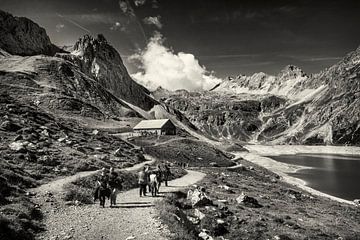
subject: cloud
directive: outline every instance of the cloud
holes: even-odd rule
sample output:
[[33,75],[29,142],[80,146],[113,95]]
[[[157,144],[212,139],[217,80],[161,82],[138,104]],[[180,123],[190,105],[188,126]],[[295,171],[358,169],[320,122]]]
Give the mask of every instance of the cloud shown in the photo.
[[193,54],[185,53],[181,52],[177,53],[163,45],[163,39],[161,34],[157,32],[150,40],[145,50],[129,57],[130,61],[134,62],[138,61],[143,71],[132,74],[132,77],[141,84],[153,90],[160,86],[169,90],[185,89],[190,91],[199,90],[208,90],[221,81],[206,70],[204,66],[201,66]]
[[159,29],[161,29],[163,26],[160,20],[161,18],[160,16],[156,16],[154,17],[150,16],[150,17],[143,18],[145,19],[143,20],[145,24],[150,25],[154,25]]
[[57,25],[56,23],[55,29],[56,27],[56,32],[61,32],[65,27],[66,26],[62,23],[58,23]]

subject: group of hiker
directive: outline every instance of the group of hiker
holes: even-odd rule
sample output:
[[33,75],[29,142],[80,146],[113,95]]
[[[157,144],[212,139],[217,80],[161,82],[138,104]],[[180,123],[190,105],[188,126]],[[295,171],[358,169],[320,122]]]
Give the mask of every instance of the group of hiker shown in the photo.
[[168,180],[171,173],[168,165],[164,165],[163,169],[158,165],[156,169],[152,171],[149,165],[145,165],[138,175],[139,193],[140,197],[145,196],[146,196],[147,188],[148,186],[148,191],[150,192],[152,196],[156,196],[159,192],[160,187],[162,182],[164,181],[166,187],[167,185],[168,187]]
[[109,172],[109,174],[105,168],[103,168],[99,177],[97,181],[97,185],[94,196],[94,200],[95,200],[99,199],[100,202],[100,206],[105,207],[105,201],[106,197],[110,199],[110,207],[115,206],[116,204],[116,200],[117,194],[122,188],[122,182],[118,175],[118,173],[114,171],[114,168],[110,168]]
[[[100,206],[105,207],[105,202],[106,198],[110,199],[110,207],[116,206],[116,198],[119,191],[122,190],[122,184],[123,182],[118,173],[114,171],[114,168],[110,168],[108,172],[106,168],[103,168],[97,180],[97,184],[94,196],[94,200],[95,202],[98,198],[100,202]],[[148,187],[148,192],[153,196],[159,195],[159,190],[162,182],[164,182],[166,187],[168,184],[168,180],[171,174],[170,167],[166,164],[161,168],[159,164],[154,170],[148,165],[146,164],[143,168],[138,174],[138,180],[140,197],[146,196],[147,190]]]

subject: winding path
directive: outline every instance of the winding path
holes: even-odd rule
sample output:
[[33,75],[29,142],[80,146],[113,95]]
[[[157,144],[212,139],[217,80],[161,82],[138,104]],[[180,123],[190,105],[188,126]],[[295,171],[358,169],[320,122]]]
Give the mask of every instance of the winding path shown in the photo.
[[[202,179],[205,175],[204,173],[188,170],[186,175],[182,177],[169,182],[169,187],[161,186],[160,191],[161,193],[159,197],[139,197],[138,189],[129,190],[118,194],[118,204],[117,208],[108,208],[108,201],[105,208],[100,208],[97,204],[78,206],[67,206],[59,199],[51,198],[42,202],[42,207],[45,217],[44,222],[46,227],[46,231],[37,237],[40,239],[77,239],[81,240],[100,239],[108,240],[112,239],[121,240],[139,239],[146,240],[165,240],[169,231],[166,226],[161,223],[156,215],[156,211],[154,207],[154,202],[162,199],[165,193],[179,190],[194,184]],[[58,190],[62,188],[62,184],[66,183],[77,178],[72,176],[63,180],[58,180],[38,188],[41,191],[46,191],[52,187],[54,187]],[[139,169],[142,166],[136,165],[131,170]],[[41,198],[47,195],[37,196]]]

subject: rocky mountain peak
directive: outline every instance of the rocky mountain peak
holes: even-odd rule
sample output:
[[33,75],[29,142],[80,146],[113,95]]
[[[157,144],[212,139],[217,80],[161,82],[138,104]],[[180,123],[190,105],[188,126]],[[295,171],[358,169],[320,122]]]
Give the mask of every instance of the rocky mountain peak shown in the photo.
[[120,55],[114,47],[110,45],[110,44],[102,34],[98,34],[96,38],[89,35],[85,35],[76,42],[74,46],[74,50],[69,54],[60,54],[61,57],[76,63],[80,67],[81,71],[91,76],[103,86],[117,97],[142,108],[149,111],[157,102],[149,96],[150,92],[144,87],[135,82],[129,75],[125,66],[124,65]]
[[280,74],[277,76],[281,79],[285,79],[284,78],[288,79],[295,78],[303,77],[307,77],[307,74],[300,68],[296,66],[292,65],[288,65],[282,70],[281,70]]
[[122,60],[119,54],[116,49],[111,46],[106,39],[101,33],[95,38],[87,34],[82,37],[75,43],[73,52],[71,53],[90,61],[91,62],[94,58],[100,58],[101,60],[111,62],[117,64],[122,64]]
[[57,52],[65,52],[50,42],[50,39],[46,33],[45,29],[41,28],[40,26],[29,19],[22,17],[16,17],[6,12],[0,10],[0,48],[11,54],[24,56],[44,54],[45,55],[53,55]]

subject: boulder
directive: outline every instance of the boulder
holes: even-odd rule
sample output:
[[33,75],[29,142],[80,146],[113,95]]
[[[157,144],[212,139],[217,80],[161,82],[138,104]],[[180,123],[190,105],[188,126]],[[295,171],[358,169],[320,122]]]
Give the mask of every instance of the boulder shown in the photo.
[[17,152],[25,152],[26,150],[26,146],[30,143],[26,141],[15,141],[17,142],[12,142],[9,146],[10,149]]
[[246,206],[251,207],[257,208],[262,207],[262,205],[258,203],[258,201],[254,198],[249,196],[242,192],[240,196],[237,199],[236,197],[236,201],[240,204],[242,204]]
[[193,190],[189,190],[187,194],[187,199],[189,199],[193,207],[200,207],[213,204],[212,200],[208,197],[204,191],[204,189],[197,188]]
[[199,210],[200,209],[195,209],[194,211],[194,215],[200,220],[203,220],[201,219],[205,218],[206,215]]
[[213,240],[213,238],[209,235],[207,230],[203,229],[202,230],[199,234],[198,236],[202,239],[205,240]]

